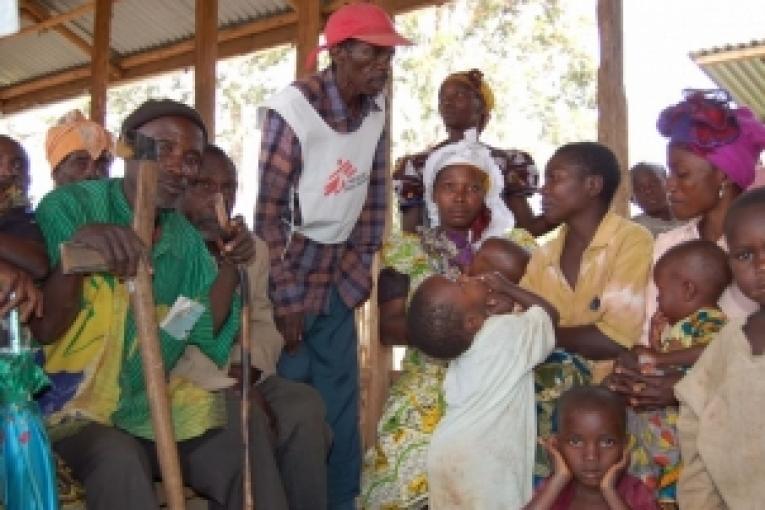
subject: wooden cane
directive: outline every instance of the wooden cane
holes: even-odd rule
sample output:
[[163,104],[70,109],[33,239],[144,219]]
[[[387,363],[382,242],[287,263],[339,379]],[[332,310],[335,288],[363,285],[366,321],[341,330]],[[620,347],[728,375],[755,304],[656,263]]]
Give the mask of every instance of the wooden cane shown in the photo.
[[[240,344],[241,352],[241,391],[240,414],[244,452],[243,469],[243,510],[254,510],[254,502],[252,478],[252,467],[250,463],[250,439],[249,435],[250,427],[250,401],[249,392],[252,378],[251,361],[251,298],[248,273],[246,265],[240,263],[237,267],[242,304],[241,311]],[[218,192],[215,196],[215,211],[218,223],[225,232],[229,227],[229,217],[223,196]]]
[[[152,280],[147,261],[142,258],[139,263],[136,276],[128,283],[132,308],[137,329],[139,349],[143,366],[144,378],[151,415],[160,470],[167,501],[167,507],[171,510],[185,510],[185,503],[180,466],[172,421],[163,361],[159,344],[158,324],[156,319]],[[139,160],[138,167],[136,198],[133,208],[134,215],[132,227],[145,246],[151,249],[153,239],[158,166],[155,160],[156,151],[149,150],[148,159],[144,159],[145,152],[139,151],[144,155],[136,154],[131,150],[129,156]],[[60,248],[63,273],[103,271],[107,265],[99,253],[76,243],[63,243]],[[152,145],[150,140],[143,139],[142,143]]]
[[[159,465],[169,510],[183,510],[185,506],[182,477],[173,426],[163,361],[161,353],[153,292],[152,280],[147,261],[142,259],[139,263],[131,294],[131,301],[138,333],[139,347],[143,365],[145,382],[154,430]],[[158,166],[155,161],[139,161],[136,198],[134,208],[133,229],[146,247],[152,247],[155,224],[155,208]]]

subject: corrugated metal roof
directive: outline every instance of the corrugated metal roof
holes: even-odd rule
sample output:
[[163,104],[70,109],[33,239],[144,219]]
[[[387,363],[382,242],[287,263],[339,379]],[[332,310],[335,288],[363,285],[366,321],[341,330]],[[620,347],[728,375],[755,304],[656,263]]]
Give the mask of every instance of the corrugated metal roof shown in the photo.
[[[194,0],[115,0],[113,10],[111,46],[117,58],[173,43],[193,36],[195,27]],[[53,28],[37,34],[32,33],[0,40],[0,87],[21,83],[34,78],[88,63],[90,58],[80,49],[64,38]],[[290,10],[287,0],[219,0],[218,24],[221,28],[238,25]],[[89,11],[62,24],[88,43],[92,42],[94,11]],[[64,13],[87,4],[88,0],[37,0],[53,15]]]
[[692,60],[719,86],[730,92],[736,103],[750,107],[761,119],[765,119],[765,40],[746,43],[712,48],[691,53]]
[[89,57],[77,48],[67,42],[63,41],[58,34],[49,31],[16,38],[0,43],[0,86],[4,86],[18,82],[23,78],[30,78],[49,73],[51,69],[60,70],[84,64],[89,61]]

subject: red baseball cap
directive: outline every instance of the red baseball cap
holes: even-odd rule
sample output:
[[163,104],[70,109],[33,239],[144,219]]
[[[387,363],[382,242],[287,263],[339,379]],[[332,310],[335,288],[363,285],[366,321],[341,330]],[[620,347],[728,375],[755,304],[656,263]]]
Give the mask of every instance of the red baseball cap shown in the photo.
[[393,22],[388,14],[375,4],[364,2],[342,6],[329,17],[324,30],[325,44],[318,47],[309,55],[305,66],[310,67],[314,64],[318,52],[325,49],[330,48],[349,39],[357,39],[376,46],[401,46],[412,45],[411,41],[399,34],[395,29]]

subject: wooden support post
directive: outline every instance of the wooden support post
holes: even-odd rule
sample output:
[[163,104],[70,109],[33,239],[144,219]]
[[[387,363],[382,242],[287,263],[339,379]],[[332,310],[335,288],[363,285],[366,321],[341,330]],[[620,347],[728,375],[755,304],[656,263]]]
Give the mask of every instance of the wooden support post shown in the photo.
[[217,32],[218,26],[218,0],[196,0],[195,14],[196,24],[195,49],[195,107],[206,124],[210,141],[215,139],[216,65],[218,50]]
[[93,50],[91,60],[91,98],[90,119],[105,126],[107,96],[106,98],[110,69],[110,57],[111,49],[110,44],[112,9],[112,0],[97,0],[95,5]]
[[301,77],[316,71],[316,64],[310,67],[306,67],[306,62],[309,55],[315,48],[318,44],[323,22],[321,7],[321,2],[314,0],[292,0],[291,3],[298,14],[297,25],[296,48],[296,77]]
[[628,151],[628,115],[623,76],[623,15],[622,0],[598,0],[597,14],[600,43],[600,66],[598,72],[598,140],[609,147],[617,155],[622,171],[622,182],[613,200],[612,207],[619,214],[628,215],[629,208],[630,186]]
[[[146,262],[142,260],[139,264],[137,274],[133,282],[134,287],[130,295],[135,320],[148,400],[150,408],[160,469],[169,509],[174,510],[183,510],[185,506],[182,479],[177,448],[175,439],[163,361],[161,353],[153,292],[152,277]],[[146,246],[152,246],[155,220],[155,206],[158,168],[155,161],[139,161],[136,201],[133,205],[133,229]]]
[[[379,252],[375,257],[371,270],[375,284],[368,301],[357,315],[357,329],[360,333],[359,338],[366,338],[366,345],[362,345],[362,354],[360,362],[362,367],[361,390],[364,397],[361,420],[362,436],[365,448],[373,445],[376,437],[377,425],[382,415],[384,405],[388,396],[392,379],[393,361],[393,351],[391,347],[383,345],[380,340],[379,309],[377,299],[377,280],[381,267]],[[393,215],[397,213],[397,208],[390,206],[392,199],[392,184],[389,177],[386,181],[386,191],[389,198],[384,233],[384,238],[388,237],[393,224]],[[390,127],[392,98],[392,79],[387,84],[386,124]],[[390,148],[390,129],[387,129],[388,144]],[[390,167],[387,174],[391,173]]]

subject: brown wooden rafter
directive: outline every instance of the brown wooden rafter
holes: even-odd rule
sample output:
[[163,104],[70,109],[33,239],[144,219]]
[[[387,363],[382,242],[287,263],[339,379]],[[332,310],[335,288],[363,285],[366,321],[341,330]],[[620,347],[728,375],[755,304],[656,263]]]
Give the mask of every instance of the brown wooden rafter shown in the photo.
[[[30,19],[36,23],[35,27],[39,27],[41,23],[48,22],[51,20],[62,19],[57,15],[52,13],[37,0],[23,0],[19,6],[21,13],[27,15]],[[86,55],[92,58],[94,52],[93,45],[70,29],[64,24],[66,21],[59,21],[48,28],[55,31],[61,36],[83,52]],[[110,78],[117,79],[123,74],[120,68],[110,61],[109,64]],[[88,12],[93,8],[92,4],[89,4]],[[43,30],[38,28],[36,31]]]

